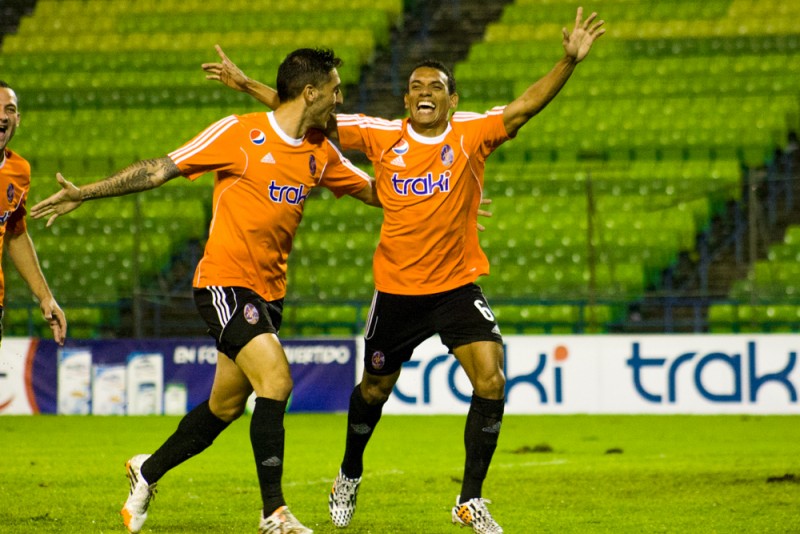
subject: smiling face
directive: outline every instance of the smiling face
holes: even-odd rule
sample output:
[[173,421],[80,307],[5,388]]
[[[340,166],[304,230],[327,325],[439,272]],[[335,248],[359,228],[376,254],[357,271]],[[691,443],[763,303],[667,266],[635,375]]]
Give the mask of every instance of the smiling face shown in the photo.
[[341,91],[341,81],[336,69],[333,69],[330,74],[329,80],[321,86],[312,89],[313,95],[313,99],[309,105],[309,114],[312,123],[311,127],[324,130],[331,119],[335,117],[336,106],[342,104],[343,98]]
[[458,95],[449,93],[447,74],[435,68],[424,66],[414,70],[409,79],[408,93],[404,96],[405,107],[409,112],[411,125],[418,134],[434,137],[445,131],[449,118],[450,110],[455,108],[458,102]]
[[13,136],[20,120],[20,116],[17,105],[17,99],[16,95],[12,89],[5,87],[0,87],[0,161],[2,161],[4,154],[3,152]]

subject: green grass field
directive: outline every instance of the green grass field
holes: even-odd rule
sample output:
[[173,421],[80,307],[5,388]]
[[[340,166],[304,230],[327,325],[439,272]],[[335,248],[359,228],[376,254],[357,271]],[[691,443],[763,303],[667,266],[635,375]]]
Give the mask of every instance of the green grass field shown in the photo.
[[[492,513],[508,534],[613,532],[703,533],[800,532],[800,417],[715,416],[507,416],[483,496],[493,500]],[[449,511],[460,488],[463,458],[463,416],[384,416],[367,452],[365,475],[354,520],[346,531],[333,528],[328,520],[326,498],[343,452],[345,415],[288,415],[284,492],[294,513],[317,533],[466,533],[450,523]],[[151,452],[177,427],[177,417],[101,417],[0,417],[0,533],[94,533],[125,532],[118,512],[128,493],[123,462],[135,453]],[[167,474],[161,481],[143,533],[256,533],[260,501],[249,443],[249,418],[242,418],[222,434],[211,448]]]

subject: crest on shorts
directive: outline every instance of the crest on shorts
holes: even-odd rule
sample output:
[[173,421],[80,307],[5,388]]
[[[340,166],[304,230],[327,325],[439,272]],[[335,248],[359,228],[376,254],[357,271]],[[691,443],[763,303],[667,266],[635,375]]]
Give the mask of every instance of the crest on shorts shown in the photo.
[[10,183],[7,189],[7,199],[9,203],[13,201],[15,193],[14,185]]
[[372,354],[371,361],[372,367],[375,369],[382,369],[385,364],[385,355],[380,351],[376,351]]
[[449,144],[445,144],[441,150],[440,157],[443,164],[447,167],[451,166],[454,160],[454,153],[452,148]]
[[244,308],[243,314],[245,319],[249,324],[254,325],[258,322],[259,318],[259,313],[257,308],[251,303],[247,303]]

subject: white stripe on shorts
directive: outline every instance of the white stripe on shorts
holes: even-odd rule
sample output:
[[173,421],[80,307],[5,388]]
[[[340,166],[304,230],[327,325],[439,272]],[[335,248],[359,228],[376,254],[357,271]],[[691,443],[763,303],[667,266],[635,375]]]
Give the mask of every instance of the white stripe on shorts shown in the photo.
[[227,324],[236,308],[236,303],[234,302],[233,310],[229,307],[223,287],[219,286],[208,286],[206,287],[212,295],[212,303],[220,323],[224,328]]

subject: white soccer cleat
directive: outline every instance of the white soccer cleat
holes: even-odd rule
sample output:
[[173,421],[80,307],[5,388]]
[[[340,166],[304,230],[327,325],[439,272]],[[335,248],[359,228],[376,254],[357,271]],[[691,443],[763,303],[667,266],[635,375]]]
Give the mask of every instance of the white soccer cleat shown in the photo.
[[354,479],[347,478],[340,469],[329,495],[329,511],[332,522],[337,527],[347,527],[352,519],[355,512],[356,501],[361,481],[361,477]]
[[310,529],[301,524],[291,512],[288,507],[284,505],[277,509],[268,517],[263,517],[263,510],[258,532],[260,534],[313,534],[313,530]]
[[124,523],[130,533],[138,533],[142,528],[147,517],[147,512],[149,504],[155,493],[156,487],[156,483],[149,485],[145,479],[141,476],[141,465],[151,456],[146,454],[141,454],[133,457],[126,462],[126,470],[127,476],[130,482],[130,490],[129,495],[121,511]]
[[492,517],[486,505],[492,501],[481,498],[474,498],[464,503],[459,504],[460,496],[456,498],[456,504],[452,509],[452,522],[463,527],[467,526],[472,528],[473,532],[481,534],[503,534],[503,530]]

